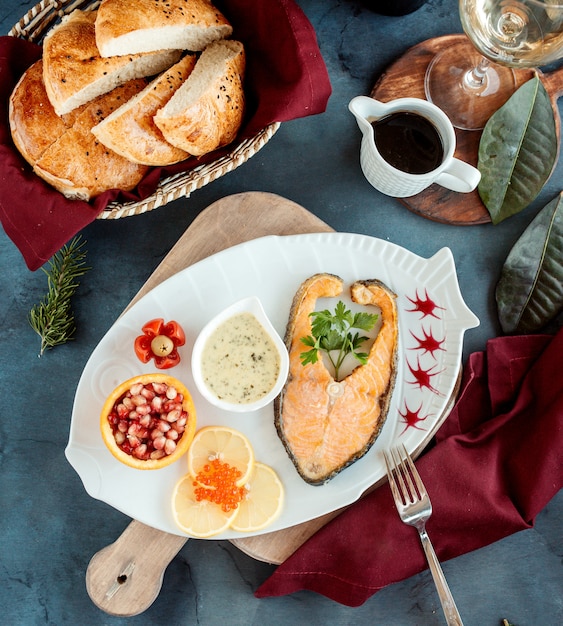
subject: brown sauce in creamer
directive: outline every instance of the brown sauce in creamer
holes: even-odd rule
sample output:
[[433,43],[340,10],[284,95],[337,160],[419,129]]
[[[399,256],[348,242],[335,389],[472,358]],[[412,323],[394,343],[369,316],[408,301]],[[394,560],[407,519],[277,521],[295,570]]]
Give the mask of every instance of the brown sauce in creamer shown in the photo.
[[391,165],[397,169],[410,174],[426,174],[437,168],[442,163],[444,156],[444,150],[440,136],[434,125],[424,117],[418,114],[409,112],[395,112],[371,123],[373,127],[376,147],[383,158]]

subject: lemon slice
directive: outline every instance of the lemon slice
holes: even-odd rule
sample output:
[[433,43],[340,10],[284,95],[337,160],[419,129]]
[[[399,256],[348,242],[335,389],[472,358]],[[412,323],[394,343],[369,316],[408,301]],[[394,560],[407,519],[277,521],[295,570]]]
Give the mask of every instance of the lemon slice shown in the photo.
[[215,535],[229,528],[232,522],[238,513],[238,508],[228,513],[224,512],[220,506],[207,500],[197,501],[194,491],[193,476],[186,475],[177,482],[174,490],[172,500],[172,510],[175,522],[185,533],[197,538],[207,538]]
[[216,458],[238,469],[242,475],[237,482],[239,486],[245,484],[252,473],[254,464],[254,452],[249,440],[240,432],[226,426],[208,426],[201,429],[195,434],[187,454],[189,473],[195,477],[204,466],[212,460]]
[[258,531],[272,523],[280,515],[284,501],[284,488],[274,469],[264,464],[256,462],[254,466],[254,471],[247,486],[248,491],[246,496],[238,506],[238,513],[230,525],[233,530],[244,532]]

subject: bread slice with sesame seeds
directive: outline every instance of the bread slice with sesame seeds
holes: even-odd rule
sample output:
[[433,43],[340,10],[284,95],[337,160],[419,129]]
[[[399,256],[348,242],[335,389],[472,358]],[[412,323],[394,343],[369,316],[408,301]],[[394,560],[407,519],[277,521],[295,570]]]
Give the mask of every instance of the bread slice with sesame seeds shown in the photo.
[[193,51],[201,51],[213,41],[230,37],[233,30],[231,25],[224,15],[208,0],[102,0],[98,10],[96,22],[96,42],[101,56],[106,57],[167,49],[179,49]]
[[14,88],[9,99],[9,121],[12,138],[16,147],[26,161],[33,166],[43,153],[66,129],[71,127],[77,114],[82,110],[79,108],[61,117],[57,116],[46,94],[43,79],[43,62],[40,58],[25,71]]
[[131,190],[137,185],[149,169],[147,166],[132,163],[100,143],[92,133],[91,128],[140,91],[147,85],[147,79],[140,78],[126,83],[84,105],[77,114],[71,126],[65,129],[56,140],[51,143],[34,164],[34,172],[68,198],[88,201],[93,198],[110,189]]
[[43,43],[43,76],[46,92],[57,115],[63,115],[126,82],[138,78],[156,75],[177,62],[182,54],[182,50],[169,50],[107,58],[102,58],[99,54],[95,40],[96,11],[82,11],[77,9],[67,16],[49,32]]
[[169,143],[195,156],[201,156],[233,141],[241,126],[245,108],[244,84],[245,62],[245,53],[243,43],[232,40],[222,40],[211,44],[202,52],[193,71],[188,78],[178,89],[168,103],[157,112],[154,118],[155,123]]
[[192,72],[196,62],[196,54],[187,54],[180,61],[157,77],[142,91],[112,113],[92,129],[92,133],[105,145],[117,153],[135,163],[153,166],[169,165],[184,160],[190,156],[187,152],[173,146],[166,140],[154,122],[154,116],[158,110],[164,106]]

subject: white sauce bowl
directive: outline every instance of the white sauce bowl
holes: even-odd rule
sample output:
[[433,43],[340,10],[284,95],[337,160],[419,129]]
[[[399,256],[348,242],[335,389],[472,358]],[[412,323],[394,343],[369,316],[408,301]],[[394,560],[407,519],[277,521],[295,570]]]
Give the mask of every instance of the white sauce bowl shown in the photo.
[[[286,346],[267,316],[259,299],[254,296],[238,301],[226,308],[206,324],[199,334],[194,344],[192,355],[192,374],[196,385],[200,393],[208,402],[217,407],[228,411],[240,413],[256,411],[270,403],[281,391],[287,379],[289,368],[289,356]],[[250,313],[257,319],[272,341],[279,355],[279,373],[273,386],[269,392],[253,402],[230,402],[219,398],[206,384],[202,371],[202,358],[207,341],[222,324],[231,318],[242,313]]]

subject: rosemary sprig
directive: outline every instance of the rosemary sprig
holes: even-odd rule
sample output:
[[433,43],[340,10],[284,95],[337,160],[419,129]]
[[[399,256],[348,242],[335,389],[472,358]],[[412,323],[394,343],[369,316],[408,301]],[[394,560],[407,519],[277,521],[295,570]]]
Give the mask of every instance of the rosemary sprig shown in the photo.
[[71,308],[71,299],[79,284],[76,279],[86,273],[90,268],[85,266],[86,251],[83,250],[84,243],[78,235],[51,258],[48,269],[41,268],[48,277],[48,292],[41,302],[32,308],[29,315],[29,323],[41,339],[40,356],[48,349],[71,340],[75,330],[74,317]]

